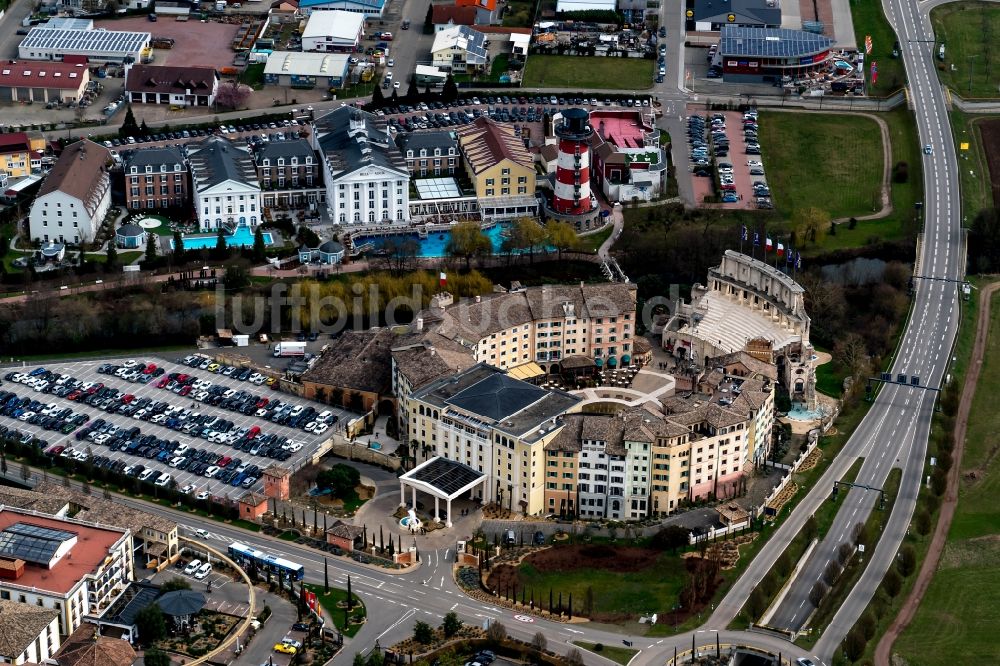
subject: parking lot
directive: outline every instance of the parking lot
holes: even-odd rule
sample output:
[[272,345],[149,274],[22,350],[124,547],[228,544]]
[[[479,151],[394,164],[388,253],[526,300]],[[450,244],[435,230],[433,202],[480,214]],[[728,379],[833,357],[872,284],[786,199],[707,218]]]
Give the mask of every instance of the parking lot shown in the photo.
[[757,141],[758,118],[756,112],[721,111],[699,116],[697,109],[689,108],[688,127],[688,141],[691,152],[693,187],[696,203],[716,194],[715,187],[718,188],[719,203],[712,206],[730,209],[771,209],[772,205],[759,145]]
[[[143,480],[155,481],[161,474],[170,474],[172,483],[190,493],[204,493],[219,496],[245,488],[259,490],[263,485],[258,473],[252,484],[246,476],[230,490],[220,478],[244,465],[243,472],[255,465],[262,471],[274,463],[296,470],[336,428],[341,428],[346,411],[273,391],[270,387],[157,358],[136,360],[155,365],[164,372],[147,383],[131,382],[118,376],[97,372],[103,364],[99,359],[46,365],[45,370],[71,377],[67,384],[102,386],[122,393],[119,404],[144,404],[145,414],[123,414],[84,403],[79,397],[75,400],[36,390],[28,385],[5,379],[0,391],[14,392],[18,396],[88,416],[88,422],[67,433],[50,430],[13,415],[0,415],[0,424],[41,440],[48,451],[60,445],[76,452],[77,460],[105,458],[155,470]],[[296,409],[307,414],[310,406],[316,415],[329,411],[325,432],[315,434],[302,429],[276,423],[269,417],[287,407],[289,414]],[[196,391],[194,381],[211,382],[214,392],[238,397],[240,390],[249,394],[244,403],[267,400],[262,407],[247,414],[206,403],[213,395],[206,389]],[[153,436],[157,441],[150,444],[150,453],[140,457],[125,450],[112,450],[109,446],[133,427],[141,431],[129,439],[134,445],[140,437]],[[213,442],[196,435],[201,427],[195,426],[184,432],[181,428],[200,419],[206,421],[213,418],[233,424],[223,433],[218,433]],[[99,418],[119,430],[101,444],[87,438],[77,439],[81,430],[90,431]],[[166,379],[179,374],[187,374],[191,385],[186,396],[159,385]],[[180,467],[210,466],[201,473],[170,466],[170,461],[179,457],[195,457]],[[205,475],[226,456],[232,458],[211,479]],[[166,408],[155,414],[156,403],[165,403]],[[16,372],[29,373],[34,369],[29,366]],[[260,443],[273,438],[273,447]],[[270,447],[272,457],[261,455]],[[241,445],[247,450],[237,450],[233,444]],[[169,455],[163,454],[168,442]],[[275,457],[287,457],[280,463]]]

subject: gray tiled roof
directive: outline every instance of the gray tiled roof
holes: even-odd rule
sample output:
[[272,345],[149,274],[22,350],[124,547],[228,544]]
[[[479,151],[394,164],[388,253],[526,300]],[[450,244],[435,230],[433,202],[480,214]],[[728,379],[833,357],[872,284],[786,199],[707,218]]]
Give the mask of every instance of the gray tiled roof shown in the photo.
[[403,154],[408,150],[413,150],[415,158],[421,149],[426,149],[430,155],[435,148],[440,148],[442,153],[446,155],[449,148],[454,148],[456,155],[458,151],[458,140],[454,132],[446,130],[433,131],[401,132],[396,135],[396,142]]
[[746,23],[751,21],[763,25],[781,25],[781,7],[776,3],[768,4],[767,0],[729,0],[713,4],[712,0],[695,0],[693,9],[694,13],[693,20],[700,22],[727,23],[729,14],[735,14],[738,22]]
[[196,191],[200,192],[229,180],[232,180],[250,187],[259,187],[259,184],[254,163],[244,144],[235,144],[222,137],[213,136],[200,143],[189,154],[192,177]]
[[448,400],[448,403],[465,411],[488,418],[494,421],[501,421],[545,397],[546,393],[543,389],[528,383],[514,379],[504,374],[494,374],[465,389]]
[[7,600],[0,600],[0,656],[4,657],[12,663],[27,649],[50,623],[59,616],[59,611],[53,608],[45,608],[25,603],[20,603]]
[[317,143],[335,178],[368,166],[377,166],[398,171],[402,175],[408,175],[406,164],[401,154],[389,138],[384,122],[373,114],[346,105],[314,120],[314,128]]
[[124,164],[126,171],[132,166],[141,167],[149,166],[158,167],[164,164],[170,166],[170,171],[173,171],[173,165],[180,164],[183,170],[187,170],[186,163],[181,151],[175,147],[166,146],[162,147],[154,147],[141,149],[133,151],[126,157]]
[[355,390],[387,395],[391,388],[391,363],[390,350],[392,333],[387,327],[362,331],[346,331],[330,344],[310,370],[303,374],[302,381],[315,383],[347,390]]
[[265,158],[274,159],[281,157],[285,158],[296,157],[302,158],[303,162],[305,157],[315,157],[314,151],[305,139],[297,139],[289,141],[271,141],[266,143],[256,151],[258,163]]

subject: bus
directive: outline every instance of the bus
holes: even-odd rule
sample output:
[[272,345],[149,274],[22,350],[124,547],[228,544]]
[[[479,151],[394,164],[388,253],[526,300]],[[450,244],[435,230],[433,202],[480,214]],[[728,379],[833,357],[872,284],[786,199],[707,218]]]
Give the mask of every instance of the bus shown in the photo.
[[233,542],[228,548],[229,557],[245,568],[248,563],[263,569],[269,569],[276,574],[281,570],[292,580],[301,581],[304,576],[304,567],[299,564],[255,549],[239,542]]

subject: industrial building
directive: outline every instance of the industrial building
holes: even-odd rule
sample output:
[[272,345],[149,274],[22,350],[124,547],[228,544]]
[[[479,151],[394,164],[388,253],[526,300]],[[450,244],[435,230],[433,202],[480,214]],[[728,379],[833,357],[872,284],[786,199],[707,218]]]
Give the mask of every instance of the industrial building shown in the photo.
[[365,16],[362,14],[339,10],[314,11],[310,16],[302,35],[302,51],[338,52],[349,53],[357,50],[363,37]]
[[348,54],[326,53],[311,53],[288,51],[275,51],[268,56],[264,72],[265,84],[288,86],[295,88],[310,88],[318,86],[328,88],[339,88],[345,85],[349,71],[349,58]]
[[779,0],[730,0],[726,1],[712,0],[686,0],[685,29],[689,32],[719,32],[724,25],[747,27],[760,27],[781,28],[782,14]]
[[150,46],[151,35],[147,32],[140,32],[42,27],[36,27],[31,29],[18,48],[19,59],[62,61],[66,55],[83,56],[91,63],[117,63],[140,62],[142,52]]
[[772,83],[779,82],[785,76],[796,78],[827,66],[834,41],[826,36],[798,30],[770,28],[748,28],[727,25],[721,28],[718,55],[722,68],[724,82]]

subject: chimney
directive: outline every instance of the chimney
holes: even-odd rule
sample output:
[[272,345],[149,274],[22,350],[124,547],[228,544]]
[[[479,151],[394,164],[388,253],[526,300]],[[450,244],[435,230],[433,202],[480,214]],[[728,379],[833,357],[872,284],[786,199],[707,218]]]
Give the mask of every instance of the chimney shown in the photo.
[[423,331],[424,323],[422,316],[415,319],[415,327],[417,332]]
[[475,302],[477,303],[481,303],[481,295],[476,295],[475,298]]

